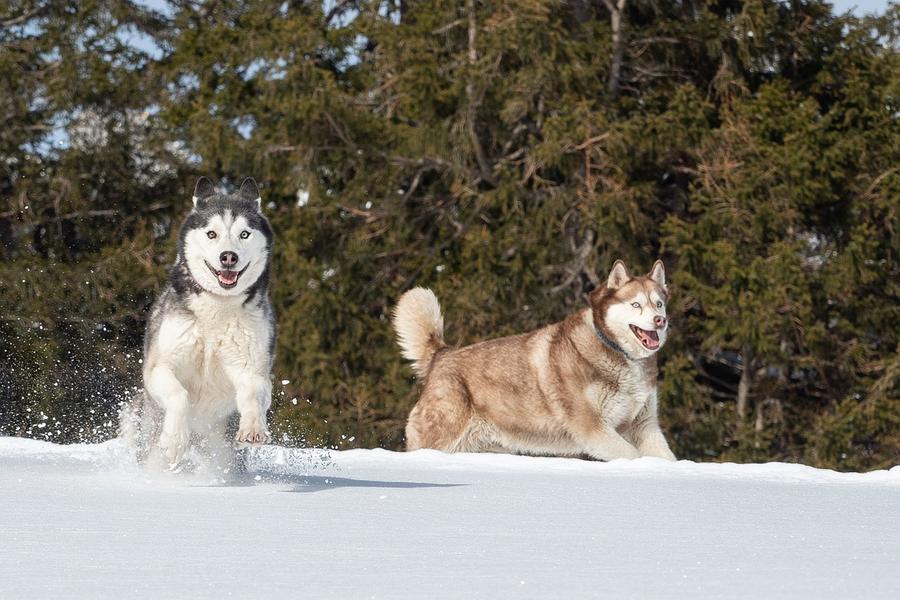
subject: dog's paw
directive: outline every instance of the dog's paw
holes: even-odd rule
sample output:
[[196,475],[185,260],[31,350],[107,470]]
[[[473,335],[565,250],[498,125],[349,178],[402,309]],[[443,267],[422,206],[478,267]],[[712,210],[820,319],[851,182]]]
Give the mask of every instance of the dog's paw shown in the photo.
[[631,460],[636,459],[641,457],[641,453],[637,449],[632,447],[633,448],[623,448],[620,455],[613,458],[622,458]]
[[239,444],[250,444],[255,445],[268,443],[270,440],[270,434],[264,423],[258,420],[246,422],[241,422],[235,438]]
[[666,448],[660,451],[656,456],[663,459],[675,462],[677,462],[677,458],[671,450]]
[[159,438],[159,446],[165,459],[170,467],[177,465],[180,463],[189,445],[189,433],[186,429],[180,428],[175,428],[170,430],[164,429]]
[[650,443],[645,443],[640,446],[641,457],[643,456],[659,458],[671,461],[677,461],[677,459],[664,440],[655,440]]

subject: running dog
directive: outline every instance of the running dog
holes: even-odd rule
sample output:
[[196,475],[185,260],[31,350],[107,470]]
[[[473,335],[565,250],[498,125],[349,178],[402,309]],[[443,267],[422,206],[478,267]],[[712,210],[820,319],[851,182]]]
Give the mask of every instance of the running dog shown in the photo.
[[228,457],[233,450],[225,437],[228,420],[237,412],[240,416],[235,439],[240,444],[265,444],[270,439],[265,415],[271,403],[271,376],[275,338],[275,318],[268,292],[273,233],[261,210],[261,199],[255,180],[246,178],[237,194],[219,193],[205,176],[196,184],[191,211],[181,227],[177,245],[177,257],[171,269],[167,285],[152,307],[146,329],[143,359],[143,393],[122,411],[121,424],[123,436],[136,443],[140,458],[173,468],[179,464],[194,440],[214,454]]

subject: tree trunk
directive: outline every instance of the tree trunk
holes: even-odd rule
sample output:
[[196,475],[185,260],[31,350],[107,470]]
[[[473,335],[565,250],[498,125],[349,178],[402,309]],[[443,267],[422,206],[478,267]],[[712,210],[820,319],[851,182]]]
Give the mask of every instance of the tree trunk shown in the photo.
[[741,422],[745,420],[747,409],[750,390],[752,385],[753,369],[752,358],[749,348],[745,347],[742,352],[743,369],[740,378],[737,392],[736,407],[738,417]]
[[767,401],[760,401],[756,403],[755,410],[755,419],[754,430],[755,434],[754,439],[754,447],[758,448],[761,446],[760,435],[763,431],[764,427],[764,414],[765,406]]
[[481,98],[477,98],[474,83],[474,68],[477,61],[476,39],[477,31],[477,26],[474,0],[467,0],[466,5],[467,9],[468,33],[468,51],[467,56],[469,68],[468,81],[466,86],[467,106],[466,125],[468,135],[474,151],[481,179],[492,185],[496,184],[490,163],[487,158],[476,130],[477,113]]
[[603,0],[610,13],[610,21],[612,32],[612,55],[609,74],[607,84],[607,89],[610,96],[615,97],[618,92],[624,52],[623,35],[623,12],[626,0],[613,0]]

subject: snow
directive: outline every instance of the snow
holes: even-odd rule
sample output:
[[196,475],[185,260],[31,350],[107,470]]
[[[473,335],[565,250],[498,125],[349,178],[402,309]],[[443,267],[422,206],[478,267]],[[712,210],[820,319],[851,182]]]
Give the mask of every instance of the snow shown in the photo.
[[61,446],[30,440],[0,437],[0,598],[99,597],[214,598],[230,597],[385,598],[591,598],[615,596],[634,598],[897,598],[900,587],[900,468],[862,474],[842,473],[780,463],[758,464],[669,463],[656,459],[604,462],[497,455],[444,455],[430,450],[404,454],[379,450],[325,451],[266,447],[253,452],[247,475],[151,473],[137,466],[118,440],[96,445]]

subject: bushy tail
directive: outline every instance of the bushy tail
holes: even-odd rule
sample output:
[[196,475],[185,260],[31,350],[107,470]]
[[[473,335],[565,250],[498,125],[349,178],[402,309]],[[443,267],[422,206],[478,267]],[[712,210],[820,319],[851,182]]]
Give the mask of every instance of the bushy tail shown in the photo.
[[412,367],[418,377],[424,377],[428,370],[435,352],[446,346],[443,339],[443,319],[437,298],[431,290],[423,288],[413,288],[402,295],[394,311],[393,323],[404,358],[413,361]]

